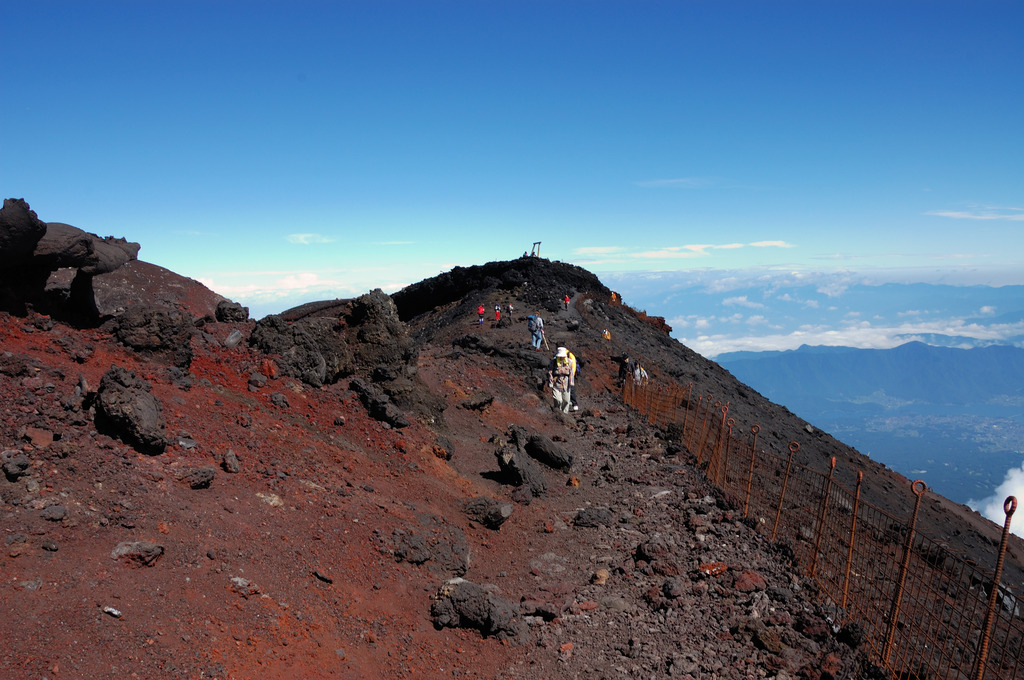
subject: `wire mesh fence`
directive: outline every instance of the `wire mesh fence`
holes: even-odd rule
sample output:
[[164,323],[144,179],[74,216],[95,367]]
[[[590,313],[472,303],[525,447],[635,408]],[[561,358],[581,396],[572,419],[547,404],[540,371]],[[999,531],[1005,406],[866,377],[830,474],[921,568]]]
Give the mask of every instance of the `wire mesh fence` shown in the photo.
[[627,378],[623,387],[623,400],[653,424],[666,429],[685,446],[705,473],[768,538],[789,544],[797,567],[815,581],[823,598],[833,611],[832,624],[837,627],[854,624],[875,661],[895,678],[926,678],[940,680],[1001,680],[1024,677],[1024,611],[1011,590],[1001,582],[1010,524],[1017,502],[1012,496],[1004,503],[1005,524],[993,571],[979,567],[980,555],[971,560],[916,530],[926,485],[916,480],[907,491],[914,499],[911,517],[895,517],[862,499],[863,473],[857,470],[855,485],[851,489],[836,480],[835,458],[826,474],[796,462],[799,447],[794,441],[784,457],[758,448],[759,425],[752,425],[744,436],[735,435],[737,425],[728,415],[729,407],[709,395],[696,393],[693,385],[640,385]]

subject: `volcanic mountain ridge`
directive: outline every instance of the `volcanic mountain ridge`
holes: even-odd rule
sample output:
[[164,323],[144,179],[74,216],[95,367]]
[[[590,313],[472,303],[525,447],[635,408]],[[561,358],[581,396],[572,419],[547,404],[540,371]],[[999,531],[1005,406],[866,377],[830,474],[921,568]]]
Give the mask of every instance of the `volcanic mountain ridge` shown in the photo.
[[[875,503],[902,517],[909,512],[908,482],[770,402],[668,336],[663,320],[612,302],[612,292],[583,268],[532,257],[453,270],[388,296],[378,290],[353,299],[313,303],[256,321],[245,309],[189,279],[136,259],[138,245],[40,221],[24,201],[8,199],[0,213],[0,440],[4,477],[0,481],[0,528],[4,537],[0,669],[4,678],[89,678],[104,675],[149,678],[884,678],[870,662],[853,626],[836,630],[811,581],[791,565],[786,545],[769,543],[706,478],[686,449],[623,405],[617,375],[626,355],[643,361],[655,382],[693,382],[697,390],[728,402],[738,423],[761,426],[761,446],[781,452],[797,440],[802,464],[823,469],[834,455],[844,476],[863,470]],[[549,352],[532,350],[525,319],[532,312],[544,316],[550,346],[568,346],[581,360],[579,412],[555,413],[544,385]],[[963,507],[932,495],[925,530],[965,553],[991,554],[998,528]],[[1007,557],[1019,581],[1022,548],[1015,539]],[[478,323],[478,304],[503,316]]]

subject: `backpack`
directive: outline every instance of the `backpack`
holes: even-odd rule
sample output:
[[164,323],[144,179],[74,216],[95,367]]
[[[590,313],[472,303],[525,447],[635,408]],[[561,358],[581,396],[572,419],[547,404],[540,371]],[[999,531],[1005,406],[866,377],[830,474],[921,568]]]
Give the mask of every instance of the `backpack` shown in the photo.
[[531,314],[528,318],[527,326],[529,331],[533,332],[537,330],[536,316]]

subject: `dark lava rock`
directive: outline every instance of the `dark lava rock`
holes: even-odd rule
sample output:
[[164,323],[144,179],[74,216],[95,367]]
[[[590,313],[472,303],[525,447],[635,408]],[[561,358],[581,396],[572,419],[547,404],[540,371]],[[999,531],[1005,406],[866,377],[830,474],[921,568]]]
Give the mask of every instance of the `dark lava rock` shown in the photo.
[[163,546],[146,541],[130,542],[125,541],[117,545],[110,555],[112,559],[121,560],[133,566],[151,566],[163,555],[165,550]]
[[479,392],[463,400],[460,404],[461,407],[468,410],[484,411],[494,400],[494,395],[484,392]]
[[162,453],[166,447],[165,426],[161,404],[149,391],[149,386],[132,372],[114,364],[103,376],[97,394],[96,425],[100,431],[121,439],[142,453],[153,455]]
[[8,198],[3,200],[3,206],[0,210],[0,263],[6,268],[21,262],[30,257],[40,239],[45,235],[47,227],[23,199]]
[[356,378],[349,383],[349,388],[356,393],[372,418],[387,423],[393,427],[400,428],[409,426],[411,422],[391,401],[387,395],[371,385],[366,384],[362,379]]
[[244,322],[248,320],[249,316],[249,309],[241,304],[228,300],[223,300],[218,303],[215,314],[218,322]]
[[577,514],[574,520],[574,526],[586,528],[594,528],[602,526],[611,526],[615,522],[614,514],[607,508],[588,507],[580,510]]
[[68,514],[67,508],[61,505],[53,505],[44,508],[40,514],[41,518],[47,521],[56,522],[62,521]]
[[436,574],[461,576],[468,571],[470,560],[470,549],[461,530],[442,522],[431,516],[423,521],[423,530],[405,529],[397,529],[393,531],[394,541],[393,553],[396,560],[418,565],[425,564],[430,571]]
[[2,458],[2,465],[4,473],[7,479],[12,482],[16,481],[21,477],[28,474],[28,470],[30,466],[30,460],[26,455],[15,450],[3,451]]
[[534,459],[550,467],[557,469],[567,469],[571,467],[574,458],[571,453],[545,435],[539,434],[534,434],[529,437],[524,446],[525,451]]
[[[561,299],[567,291],[586,291],[603,300],[609,298],[611,292],[591,273],[579,267],[538,257],[522,257],[515,260],[493,262],[471,267],[456,267],[437,276],[409,286],[392,295],[402,320],[408,320],[434,309],[462,299],[470,292],[479,295],[498,290],[518,291],[517,298],[528,307],[557,311],[563,306]],[[545,285],[526,285],[542,281]]]
[[72,267],[89,276],[111,272],[126,263],[137,258],[140,247],[138,243],[129,242],[123,238],[106,237],[102,238],[67,224],[53,222],[47,224],[46,232],[37,244],[33,254],[34,261],[52,271],[62,267]]
[[533,460],[524,453],[511,446],[500,446],[495,453],[501,472],[507,483],[527,489],[532,497],[540,497],[547,489],[547,485],[541,470]]
[[203,466],[201,467],[192,467],[186,468],[180,471],[177,476],[178,480],[187,484],[190,488],[195,490],[209,488],[216,475],[216,468],[212,466]]
[[350,301],[343,319],[350,330],[354,330],[354,338],[349,339],[357,363],[366,366],[400,366],[410,361],[412,344],[405,326],[399,318],[398,310],[393,300],[379,288]]
[[112,333],[119,342],[145,355],[174,365],[181,368],[188,368],[192,359],[191,336],[194,331],[194,319],[187,313],[177,309],[139,305],[135,305],[128,308],[110,324]]
[[470,518],[491,529],[498,529],[511,515],[514,507],[509,503],[482,497],[471,499],[464,504],[464,511]]
[[278,315],[270,315],[257,322],[249,340],[251,346],[267,354],[276,356],[282,373],[316,387],[335,382],[343,375],[352,372],[352,354],[342,334],[342,329],[336,319],[318,317],[308,317],[290,324]]
[[511,602],[489,592],[483,587],[460,578],[447,581],[434,596],[431,612],[435,627],[439,629],[447,627],[478,629],[484,636],[493,636],[500,640],[524,640],[526,635],[526,625],[517,614],[517,607]]

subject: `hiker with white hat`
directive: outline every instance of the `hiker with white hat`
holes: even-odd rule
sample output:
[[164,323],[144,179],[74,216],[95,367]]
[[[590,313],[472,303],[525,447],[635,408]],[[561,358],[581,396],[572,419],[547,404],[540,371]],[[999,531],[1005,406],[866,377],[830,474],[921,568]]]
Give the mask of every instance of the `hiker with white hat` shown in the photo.
[[572,393],[575,383],[576,361],[572,354],[564,347],[558,347],[555,355],[550,362],[548,368],[549,386],[552,390],[556,407],[564,413],[568,413],[572,408]]

